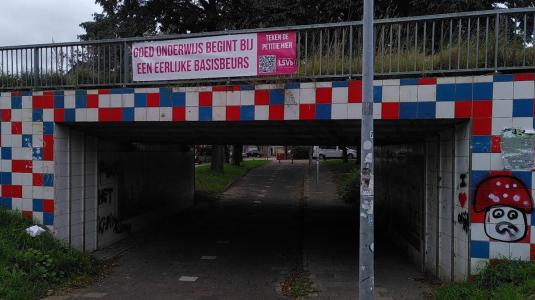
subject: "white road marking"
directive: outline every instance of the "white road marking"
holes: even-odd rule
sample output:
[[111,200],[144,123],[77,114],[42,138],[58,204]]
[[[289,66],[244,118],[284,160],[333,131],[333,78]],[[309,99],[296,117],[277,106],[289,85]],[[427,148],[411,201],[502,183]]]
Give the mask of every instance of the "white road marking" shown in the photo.
[[201,260],[215,260],[217,257],[218,256],[201,256]]
[[197,281],[198,277],[194,276],[181,276],[179,279],[179,281],[186,282],[193,282]]

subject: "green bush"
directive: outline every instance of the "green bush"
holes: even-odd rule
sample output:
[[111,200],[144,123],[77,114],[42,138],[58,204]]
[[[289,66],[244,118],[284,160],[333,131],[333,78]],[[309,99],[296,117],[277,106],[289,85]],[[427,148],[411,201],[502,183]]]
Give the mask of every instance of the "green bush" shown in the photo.
[[321,163],[328,168],[334,175],[337,186],[337,191],[339,198],[349,203],[358,202],[360,198],[360,170],[359,166],[354,163],[348,162],[344,162],[341,160],[328,160]]

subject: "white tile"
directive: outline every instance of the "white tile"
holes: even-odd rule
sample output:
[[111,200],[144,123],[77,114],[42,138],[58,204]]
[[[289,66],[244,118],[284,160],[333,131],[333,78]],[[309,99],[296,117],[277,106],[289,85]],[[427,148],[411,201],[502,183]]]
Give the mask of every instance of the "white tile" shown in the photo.
[[514,84],[514,99],[533,99],[535,96],[535,86],[533,81],[515,81]]
[[136,107],[135,109],[134,107],[134,120],[137,121],[147,121],[147,109],[145,108],[140,108]]
[[134,94],[129,93],[127,94],[123,94],[122,97],[122,107],[134,107],[135,103],[134,96],[135,98]]
[[199,94],[196,92],[187,92],[185,98],[186,96],[186,106],[198,107],[199,105]]
[[14,198],[12,200],[12,210],[17,211],[22,211],[23,209],[23,203],[22,199]]
[[510,118],[493,118],[492,121],[492,135],[500,135],[504,129],[513,127],[513,118],[509,117]]
[[86,120],[89,122],[97,122],[98,120],[98,108],[89,108],[87,109],[86,110]]
[[255,93],[254,91],[241,91],[241,105],[254,105]]
[[429,102],[436,101],[436,85],[419,85],[418,88],[418,101],[421,102]]
[[186,121],[198,121],[199,119],[199,108],[197,107],[186,107]]
[[52,109],[43,109],[43,121],[46,122],[50,122],[54,121],[54,110]]
[[112,94],[111,96],[110,103],[110,107],[121,107],[122,105],[122,95],[120,94]]
[[300,92],[300,104],[314,104],[315,102],[315,89],[301,89]]
[[483,223],[472,223],[471,226],[471,239],[475,241],[488,241],[489,239],[485,232],[484,225]]
[[400,87],[399,85],[396,85],[392,86],[383,86],[383,90],[382,94],[383,98],[383,102],[399,102],[400,100]]
[[400,102],[416,102],[418,99],[418,86],[409,85],[407,86],[400,86]]
[[478,258],[471,258],[470,261],[471,266],[470,271],[471,269],[471,275],[476,275],[478,274],[488,265],[489,261],[488,259]]
[[255,107],[255,120],[268,120],[269,118],[269,107],[266,105],[258,105],[256,106]]
[[75,108],[75,96],[71,95],[73,96],[64,96],[64,108]]
[[514,128],[529,129],[533,129],[533,118],[531,117],[515,117],[513,118],[512,119]]
[[491,153],[491,170],[503,170],[504,168],[503,162],[502,155],[501,153]]
[[383,80],[383,87],[388,86],[399,86],[400,84],[400,79],[386,79],[388,80]]
[[160,112],[158,107],[148,107],[150,108],[146,108],[147,112],[147,121],[159,121],[160,119]]
[[299,118],[299,106],[297,105],[285,105],[284,112],[284,120],[298,120]]
[[382,118],[382,107],[381,103],[374,103],[373,106],[373,115],[374,119],[378,120]]
[[510,243],[509,248],[510,246],[510,258],[515,260],[519,259],[525,261],[529,261],[530,259],[530,244],[528,243]]
[[214,107],[217,106],[226,106],[227,100],[227,93],[225,92],[213,92],[212,97],[212,102]]
[[86,122],[87,120],[87,113],[86,109],[78,108],[80,109],[75,109],[75,118],[76,122]]
[[514,94],[514,91],[513,82],[494,82],[493,87],[493,98],[494,100],[515,99],[513,98]]
[[450,84],[455,83],[455,77],[438,77],[437,80],[437,84]]
[[472,83],[473,81],[473,77],[471,76],[464,76],[460,77],[455,77],[455,82],[458,83]]
[[344,104],[348,103],[348,88],[346,87],[340,87],[336,88],[333,88],[332,91],[332,102],[335,103],[340,104]]
[[325,87],[327,88],[332,87],[332,82],[317,82],[316,85],[317,88],[321,88]]
[[160,107],[160,121],[172,121],[172,108],[170,107]]
[[[22,122],[22,134],[32,134],[33,132],[32,124],[29,122]],[[8,126],[3,126],[6,127]],[[8,127],[7,129],[9,129]],[[4,133],[3,131],[2,133]]]
[[295,105],[299,104],[300,96],[300,90],[298,89],[286,89],[285,92],[285,104],[290,105]]
[[332,107],[332,113],[331,118],[334,119],[339,120],[343,120],[348,118],[348,104],[333,104]]
[[349,103],[348,106],[348,119],[355,120],[362,119],[362,104],[360,103]]
[[494,259],[504,258],[508,258],[510,255],[510,249],[509,247],[510,243],[500,242],[496,242],[492,241],[494,242],[489,242],[489,258]]
[[225,121],[226,119],[226,107],[222,106],[223,107],[220,107],[217,106],[212,108],[212,120],[215,121]]
[[436,118],[439,119],[453,119],[455,115],[455,106],[454,102],[448,102],[437,102],[436,105]]
[[494,76],[490,75],[486,75],[482,76],[474,76],[473,78],[473,82],[476,83],[486,83],[493,82],[494,78]]
[[472,156],[472,170],[477,171],[485,171],[490,170],[490,153],[473,153]]
[[[12,109],[11,112],[11,121],[22,121],[22,109]],[[47,110],[42,110],[45,111],[50,111],[50,109],[45,109]]]
[[232,106],[233,105],[240,105],[241,101],[240,100],[240,91],[231,91],[226,93],[227,103],[226,105]]
[[22,121],[25,122],[31,122],[32,120],[32,109],[22,109]]
[[513,101],[511,100],[500,100],[498,101],[493,101],[493,117],[512,117],[513,113]]
[[22,108],[32,108],[32,97],[30,96],[22,96]]

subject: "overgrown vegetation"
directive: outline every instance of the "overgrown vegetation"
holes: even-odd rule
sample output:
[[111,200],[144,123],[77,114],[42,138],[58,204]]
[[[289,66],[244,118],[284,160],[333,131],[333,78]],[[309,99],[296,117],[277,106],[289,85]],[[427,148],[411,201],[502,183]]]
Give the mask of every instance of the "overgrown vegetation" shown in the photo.
[[353,203],[358,201],[360,197],[360,174],[359,165],[357,165],[353,162],[349,161],[350,162],[345,163],[341,160],[328,160],[321,162],[334,174],[337,187],[337,193],[341,199],[348,203]]
[[24,218],[18,213],[0,209],[0,299],[7,300],[17,300],[34,299],[44,296],[51,290],[66,286],[76,286],[81,283],[93,280],[99,273],[100,264],[91,257],[66,247],[59,241],[53,237],[51,233],[47,232],[37,237],[30,237],[24,230],[33,224],[31,220]]
[[505,300],[535,299],[535,263],[513,260],[500,260],[486,267],[475,280],[466,282],[445,284],[436,290],[436,300],[482,300],[486,299]]
[[315,291],[313,287],[313,283],[310,277],[310,274],[306,272],[291,272],[285,279],[281,285],[281,291],[284,296],[289,297],[296,299],[302,299],[308,296]]
[[271,162],[267,160],[248,160],[242,162],[240,166],[236,166],[229,164],[225,164],[224,169],[224,173],[218,173],[214,172],[210,169],[210,165],[203,165],[195,168],[195,181],[196,193],[202,196],[208,196],[213,197],[225,191],[228,186],[249,171],[253,169],[267,164]]

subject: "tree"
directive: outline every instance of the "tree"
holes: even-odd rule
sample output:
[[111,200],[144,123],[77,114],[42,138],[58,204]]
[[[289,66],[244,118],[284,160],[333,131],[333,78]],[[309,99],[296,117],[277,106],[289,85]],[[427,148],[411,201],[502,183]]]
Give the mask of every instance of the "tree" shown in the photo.
[[[84,22],[80,26],[87,32],[79,37],[83,40],[87,40],[178,33],[199,32],[275,26],[296,25],[360,20],[362,13],[362,0],[273,0],[269,1],[261,0],[95,0],[103,9],[102,13],[94,13],[92,21]],[[376,0],[376,18],[397,17],[489,9],[494,8],[495,0],[439,0],[435,1],[425,0],[410,0],[406,1],[390,0]],[[512,0],[500,2],[510,7],[535,6],[535,0]]]

